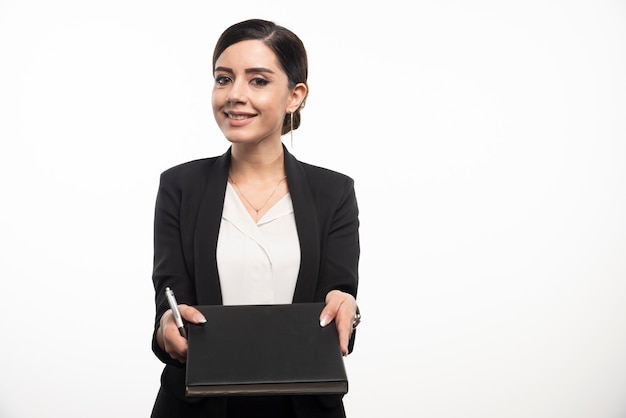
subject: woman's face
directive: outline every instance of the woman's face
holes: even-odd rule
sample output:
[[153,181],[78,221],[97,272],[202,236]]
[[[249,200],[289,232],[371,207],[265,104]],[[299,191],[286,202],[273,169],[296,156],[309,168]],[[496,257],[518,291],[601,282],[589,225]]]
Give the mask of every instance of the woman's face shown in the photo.
[[215,118],[220,128],[228,140],[234,143],[243,143],[248,144],[259,143],[267,139],[280,141],[281,131],[284,115],[293,103],[292,91],[288,86],[288,77],[280,66],[274,52],[259,40],[245,40],[229,46],[216,60],[214,74],[215,82],[212,95],[212,105]]

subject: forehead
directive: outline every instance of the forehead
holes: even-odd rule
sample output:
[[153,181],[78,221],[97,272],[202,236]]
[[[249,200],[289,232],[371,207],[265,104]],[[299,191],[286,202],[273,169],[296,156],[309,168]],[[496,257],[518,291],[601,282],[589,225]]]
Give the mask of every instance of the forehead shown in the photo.
[[274,52],[260,40],[245,40],[234,44],[225,49],[223,53],[217,58],[215,66],[225,67],[235,69],[258,68],[266,68],[276,72],[283,72]]

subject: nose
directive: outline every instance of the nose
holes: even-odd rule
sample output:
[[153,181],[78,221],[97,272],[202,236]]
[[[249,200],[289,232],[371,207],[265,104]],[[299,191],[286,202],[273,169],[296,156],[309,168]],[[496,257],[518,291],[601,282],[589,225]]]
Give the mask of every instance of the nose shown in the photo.
[[232,82],[232,83],[227,95],[226,99],[227,103],[233,104],[238,103],[245,103],[247,95],[246,90],[246,86],[244,82],[240,80],[236,80]]

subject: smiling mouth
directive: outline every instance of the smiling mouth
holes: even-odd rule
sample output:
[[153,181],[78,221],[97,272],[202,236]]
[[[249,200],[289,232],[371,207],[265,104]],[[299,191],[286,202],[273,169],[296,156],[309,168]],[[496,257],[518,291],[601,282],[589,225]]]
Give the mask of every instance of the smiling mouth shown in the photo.
[[252,116],[244,115],[237,115],[229,113],[226,113],[226,114],[229,119],[238,120],[244,120]]

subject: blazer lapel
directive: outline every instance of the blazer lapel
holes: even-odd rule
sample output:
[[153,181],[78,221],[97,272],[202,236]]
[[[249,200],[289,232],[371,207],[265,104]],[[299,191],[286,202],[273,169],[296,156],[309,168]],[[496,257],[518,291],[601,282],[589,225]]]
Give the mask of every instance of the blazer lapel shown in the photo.
[[205,305],[222,304],[222,298],[216,259],[216,247],[221,221],[231,156],[230,147],[227,152],[217,158],[209,174],[198,212],[194,238],[195,280],[198,304]]
[[290,194],[292,199],[301,252],[301,264],[294,294],[293,302],[309,302],[314,301],[317,282],[320,255],[319,250],[320,246],[318,233],[318,219],[314,200],[306,173],[300,163],[284,148],[284,162]]

